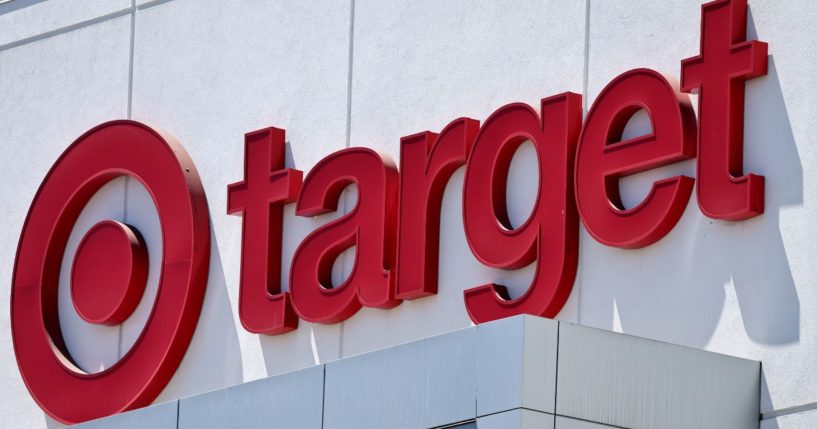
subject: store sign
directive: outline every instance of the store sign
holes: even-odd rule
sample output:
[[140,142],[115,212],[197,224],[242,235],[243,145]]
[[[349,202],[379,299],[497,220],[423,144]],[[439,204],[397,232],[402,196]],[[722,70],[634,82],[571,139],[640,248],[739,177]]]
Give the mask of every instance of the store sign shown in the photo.
[[[538,110],[522,103],[503,106],[484,121],[457,118],[438,133],[424,132],[401,139],[400,168],[368,148],[350,148],[330,154],[307,173],[284,167],[285,130],[270,128],[246,134],[244,180],[228,186],[228,213],[243,216],[239,316],[247,331],[272,335],[296,330],[299,320],[328,324],[343,322],[363,307],[391,308],[406,300],[428,297],[437,293],[440,210],[444,189],[455,169],[466,166],[462,197],[465,234],[473,255],[486,266],[510,270],[536,264],[532,282],[524,295],[511,300],[501,284],[476,285],[464,292],[464,305],[475,324],[520,314],[556,317],[570,294],[577,267],[579,221],[598,242],[621,248],[640,248],[658,241],[674,227],[685,209],[697,179],[697,200],[702,212],[711,218],[739,221],[764,213],[764,178],[742,170],[745,81],[767,73],[767,44],[746,39],[746,0],[719,0],[702,6],[701,55],[681,61],[681,83],[649,69],[632,70],[613,79],[598,96],[582,124],[582,100],[579,94],[563,93],[543,99]],[[34,198],[20,239],[13,279],[11,306],[14,345],[20,370],[36,402],[53,417],[69,424],[148,405],[161,392],[182,360],[198,321],[208,276],[210,245],[209,215],[203,187],[192,161],[173,139],[135,121],[115,121],[95,127],[72,144],[52,167]],[[73,365],[60,329],[57,306],[58,275],[69,235],[83,207],[101,186],[123,174],[138,179],[151,193],[162,225],[163,255],[159,290],[149,320],[136,344],[118,363],[100,373],[88,374]],[[78,248],[71,274],[71,295],[76,312],[89,323],[116,325],[126,320],[142,297],[148,265],[144,241],[132,226],[105,220],[88,231]],[[506,183],[512,156],[525,140],[534,144],[539,160],[538,196],[528,220],[517,228],[511,226],[506,208]],[[281,286],[283,206],[295,203],[298,217],[336,211],[342,190],[352,183],[358,187],[358,202],[351,212],[315,230],[300,243],[291,261],[288,292]],[[678,176],[657,181],[641,204],[625,209],[619,194],[619,178],[696,157],[698,178]],[[340,286],[331,283],[331,268],[339,253],[356,245],[355,267]],[[649,135],[621,141],[626,121],[643,108],[648,113],[653,130]],[[699,116],[697,123],[687,92],[699,92]]]

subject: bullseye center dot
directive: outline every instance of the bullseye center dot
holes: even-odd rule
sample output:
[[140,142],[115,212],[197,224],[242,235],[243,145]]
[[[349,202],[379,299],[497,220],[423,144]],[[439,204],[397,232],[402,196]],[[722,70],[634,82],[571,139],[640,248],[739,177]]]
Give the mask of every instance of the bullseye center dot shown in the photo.
[[141,237],[135,229],[122,223],[108,220],[96,224],[85,235],[78,246],[74,259],[71,275],[71,293],[73,304],[80,317],[87,322],[112,326],[121,324],[132,314],[139,302],[145,289],[148,264],[146,247]]

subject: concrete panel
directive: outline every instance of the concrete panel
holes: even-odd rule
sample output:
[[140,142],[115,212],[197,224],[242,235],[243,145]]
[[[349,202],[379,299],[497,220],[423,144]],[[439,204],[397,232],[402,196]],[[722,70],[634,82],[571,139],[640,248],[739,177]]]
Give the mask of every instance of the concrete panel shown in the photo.
[[0,49],[22,39],[30,38],[92,21],[107,16],[124,14],[129,12],[131,7],[131,0],[16,0],[0,5],[0,26],[3,30],[0,34]]
[[179,429],[218,428],[254,428],[287,429],[291,428],[320,429],[322,424],[324,373],[323,365],[311,368],[239,385],[200,395],[182,399],[179,406]]
[[582,420],[573,419],[561,416],[556,416],[554,429],[607,429],[614,427],[606,425]]
[[554,417],[553,415],[525,409],[517,409],[478,418],[476,426],[477,429],[554,429]]
[[812,410],[789,414],[774,418],[762,420],[760,425],[760,429],[804,429],[817,427],[817,411]]
[[333,362],[326,365],[326,381],[324,401],[324,429],[427,428],[472,419],[476,416],[477,328],[471,328],[456,332]]
[[519,316],[484,324],[478,326],[479,344],[479,357],[477,415],[482,416],[501,412],[517,408],[522,408],[551,413],[555,413],[558,321],[529,316]]
[[[608,248],[582,235],[581,324],[622,331],[626,333],[762,361],[766,378],[762,407],[764,413],[817,401],[817,368],[813,357],[817,352],[817,313],[802,310],[817,305],[817,276],[812,257],[817,251],[817,233],[813,221],[817,215],[813,184],[817,183],[817,150],[813,143],[815,132],[813,89],[817,84],[817,72],[803,65],[806,58],[817,58],[817,34],[812,30],[817,14],[814,2],[802,1],[749,0],[748,36],[769,42],[768,75],[751,81],[746,86],[744,171],[765,175],[765,214],[745,222],[721,222],[704,217],[693,198],[676,228],[659,243],[637,251]],[[699,53],[701,1],[659,2],[594,0],[590,2],[588,97],[591,102],[612,77],[631,68],[648,67],[679,77],[681,60]],[[642,200],[653,181],[679,174],[695,175],[695,162],[687,162],[627,178],[620,183],[622,198],[628,207]],[[645,132],[643,124],[632,131]]]
[[[271,126],[285,128],[287,139],[287,166],[307,171],[324,156],[345,146],[346,132],[350,2],[301,1],[297,2],[217,1],[192,1],[176,0],[155,5],[137,12],[134,65],[133,118],[160,127],[177,137],[189,152],[201,175],[212,215],[213,241],[218,257],[211,262],[211,274],[219,272],[212,309],[220,321],[225,312],[233,313],[227,318],[239,345],[234,351],[240,358],[228,360],[226,372],[239,370],[247,381],[302,368],[339,357],[341,326],[315,327],[302,322],[298,330],[287,335],[268,337],[248,333],[241,327],[237,313],[241,239],[241,218],[226,215],[227,185],[243,179],[244,133]],[[293,207],[286,207],[283,266],[288,267],[296,246],[307,233],[330,218],[295,218]],[[195,355],[202,365],[225,365],[221,357],[209,359],[210,352]],[[223,356],[223,350],[215,349],[212,356]],[[240,379],[222,385],[236,384]],[[287,284],[287,272],[282,281]]]
[[559,354],[556,414],[613,425],[641,429],[707,428],[723,429],[756,427],[759,421],[760,364],[756,362],[565,323],[560,323],[559,334]]
[[72,426],[72,428],[83,429],[106,429],[110,428],[123,429],[140,429],[144,428],[159,429],[176,429],[178,416],[179,401],[172,401],[132,411],[125,413]]
[[[464,116],[484,121],[493,111],[510,102],[525,102],[537,107],[541,98],[566,91],[581,92],[584,60],[585,1],[534,0],[477,2],[465,1],[402,0],[390,2],[388,7],[375,0],[355,0],[355,7],[351,113],[351,145],[372,147],[398,159],[400,137],[426,130],[439,131],[452,120]],[[461,193],[464,168],[453,175],[446,189],[442,210],[440,234],[439,293],[434,297],[406,302],[389,311],[366,309],[345,324],[343,354],[347,356],[469,326],[470,320],[462,302],[462,291],[492,281],[507,285],[513,298],[527,291],[534,273],[533,265],[514,271],[497,270],[483,266],[471,254],[462,228]],[[523,146],[517,153],[509,183],[522,183],[536,176],[536,164],[530,147]],[[516,220],[526,217],[531,199],[537,190],[529,186],[509,186],[512,190],[508,200],[509,211]],[[559,317],[575,321],[577,300],[572,299]]]
[[[4,186],[0,187],[0,210],[5,220],[0,227],[0,261],[0,277],[7,280],[0,283],[0,315],[0,343],[7,345],[0,350],[0,377],[3,386],[0,404],[0,427],[42,427],[48,422],[27,391],[19,374],[12,347],[9,313],[10,282],[18,239],[31,201],[41,181],[53,163],[70,143],[91,127],[106,121],[126,117],[127,107],[128,58],[130,18],[122,17],[103,23],[0,52],[0,150],[0,165]],[[93,347],[83,351],[91,359],[105,360],[109,350],[100,336],[99,348]]]

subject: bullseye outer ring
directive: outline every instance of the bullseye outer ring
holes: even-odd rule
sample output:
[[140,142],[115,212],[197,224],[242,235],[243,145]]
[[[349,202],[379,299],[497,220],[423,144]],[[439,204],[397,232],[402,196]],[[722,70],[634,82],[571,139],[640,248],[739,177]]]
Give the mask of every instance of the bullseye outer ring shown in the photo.
[[[24,224],[18,246],[12,283],[11,304],[12,337],[19,370],[33,398],[46,413],[65,424],[77,423],[148,405],[168,383],[184,356],[195,329],[203,302],[209,268],[210,242],[209,216],[205,193],[195,166],[183,147],[172,138],[138,122],[121,120],[102,124],[86,132],[65,151],[51,168],[35,196]],[[59,323],[57,301],[58,277],[68,238],[80,212],[97,190],[112,179],[126,174],[140,181],[150,193],[160,218],[163,243],[160,282],[152,311],[141,334],[128,353],[112,366],[98,373],[88,374],[76,367],[66,349]]]

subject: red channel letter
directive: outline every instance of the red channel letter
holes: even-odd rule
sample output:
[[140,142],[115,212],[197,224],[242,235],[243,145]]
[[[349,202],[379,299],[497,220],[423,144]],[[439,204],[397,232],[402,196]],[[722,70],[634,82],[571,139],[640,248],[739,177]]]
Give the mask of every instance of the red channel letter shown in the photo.
[[425,132],[401,138],[400,207],[398,254],[399,266],[405,269],[398,269],[397,297],[401,299],[415,299],[437,293],[439,248],[440,210],[445,187],[454,171],[465,163],[479,128],[479,122],[468,118],[460,118],[452,122],[438,134]]
[[[655,182],[648,196],[636,208],[624,209],[619,193],[619,178],[694,157],[695,153],[695,116],[688,96],[679,91],[677,83],[671,84],[660,73],[645,69],[636,69],[625,73],[612,80],[602,91],[588,113],[577,151],[575,177],[577,206],[583,223],[591,235],[602,244],[622,248],[639,248],[653,243],[668,233],[681,217],[692,191],[694,179],[684,176],[677,176]],[[647,110],[654,132],[621,142],[622,133],[628,120],[641,109]]]
[[[296,312],[303,320],[327,324],[338,323],[350,317],[362,307],[392,308],[401,302],[395,298],[395,249],[398,173],[393,163],[380,157],[376,152],[363,148],[352,148],[333,153],[317,164],[305,178],[297,204],[297,215],[306,217],[336,211],[339,198],[344,188],[350,184],[357,184],[358,203],[350,213],[315,230],[302,241],[293,257],[290,278],[290,287]],[[331,280],[332,265],[339,254],[357,244],[355,264],[347,280],[341,285],[333,286]]]
[[275,128],[269,128],[245,134],[245,180],[228,186],[228,214],[242,215],[242,243],[239,312],[241,323],[249,332],[272,335],[285,333],[297,328],[298,320],[291,303],[289,293],[281,291],[280,283],[283,218],[283,206],[296,200],[302,181],[302,172],[294,169],[285,169],[285,130]]
[[741,220],[762,214],[764,210],[764,177],[753,174],[743,175],[743,137],[745,90],[745,81],[767,74],[767,44],[759,41],[746,41],[747,9],[746,0],[719,0],[702,5],[701,46],[701,55],[682,61],[682,87],[685,92],[699,91],[698,174],[697,198],[700,208],[705,215],[714,219]]
[[[518,269],[536,261],[536,270],[532,284],[524,295],[510,300],[505,287],[493,283],[464,291],[467,312],[476,324],[520,314],[529,314],[552,318],[558,314],[568,297],[574,281],[578,256],[578,222],[573,195],[572,172],[575,148],[581,126],[581,95],[566,93],[541,100],[541,117],[527,104],[513,104],[500,108],[486,121],[478,135],[467,165],[463,195],[463,215],[467,240],[474,255],[485,265],[503,269]],[[516,149],[528,139],[536,147],[539,163],[538,197],[531,215],[522,226],[513,229],[508,219],[505,193],[509,166]]]

